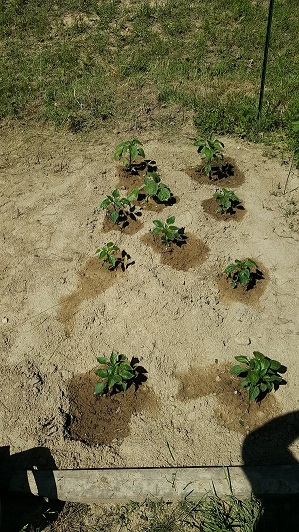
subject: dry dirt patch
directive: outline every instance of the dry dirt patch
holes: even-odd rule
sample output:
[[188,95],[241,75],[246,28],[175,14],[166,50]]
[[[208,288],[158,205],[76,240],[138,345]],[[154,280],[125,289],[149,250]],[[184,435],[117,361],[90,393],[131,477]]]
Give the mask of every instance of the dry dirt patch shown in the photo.
[[[211,367],[217,357],[220,365],[234,363],[234,356],[242,354],[250,356],[254,349],[281,361],[288,369],[286,375],[287,385],[277,391],[265,418],[297,410],[299,377],[297,361],[299,327],[297,270],[299,265],[298,234],[291,230],[283,210],[287,199],[279,195],[278,185],[285,182],[288,168],[263,156],[262,148],[227,138],[223,139],[227,156],[234,159],[244,178],[239,183],[238,194],[246,206],[246,216],[241,220],[217,220],[204,211],[201,203],[212,196],[220,182],[196,182],[184,170],[198,167],[199,159],[192,142],[185,137],[166,140],[153,131],[136,134],[143,142],[146,156],[156,161],[161,178],[181,201],[164,208],[159,216],[163,221],[169,216],[176,216],[176,224],[209,249],[202,260],[195,262],[187,270],[170,267],[146,242],[156,213],[142,209],[142,228],[133,235],[112,228],[106,233],[102,230],[105,213],[96,207],[118,184],[113,153],[115,145],[124,139],[116,135],[84,139],[67,133],[16,129],[1,131],[0,267],[1,271],[0,334],[1,352],[0,446],[10,445],[11,454],[40,446],[48,448],[58,468],[126,466],[206,465],[240,463],[244,436],[234,422],[225,422],[224,396],[211,387],[211,393],[191,395],[186,401],[180,400],[178,394],[180,384],[175,374],[187,374],[193,368]],[[148,409],[133,408],[123,436],[116,436],[107,443],[92,445],[70,438],[66,431],[70,411],[69,382],[93,370],[97,356],[110,355],[111,350],[137,357],[148,372],[147,383],[159,405],[154,416]],[[224,297],[217,281],[223,269],[236,258],[253,257],[268,273],[256,304]],[[125,272],[109,277],[109,283],[102,279],[103,271],[94,258],[95,249],[112,240],[130,255],[134,264]],[[289,184],[293,200],[298,201],[298,176],[294,174]],[[242,418],[243,405],[242,401],[235,415],[251,428],[251,424]],[[298,444],[294,442],[291,449],[295,456],[299,456]],[[134,138],[135,131],[123,136]]]

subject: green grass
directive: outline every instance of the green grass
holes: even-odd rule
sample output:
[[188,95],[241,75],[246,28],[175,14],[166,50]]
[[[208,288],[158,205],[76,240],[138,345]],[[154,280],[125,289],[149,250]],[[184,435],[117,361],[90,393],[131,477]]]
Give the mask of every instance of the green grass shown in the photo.
[[51,532],[63,532],[67,530],[87,530],[91,532],[187,532],[198,530],[205,532],[254,532],[262,512],[261,505],[256,499],[250,498],[242,501],[233,496],[222,499],[215,495],[207,496],[198,502],[185,500],[179,503],[172,503],[157,499],[148,499],[142,503],[132,502],[125,505],[105,505],[97,506],[93,505],[67,504],[56,522],[52,524]]
[[275,0],[262,121],[259,125],[256,121],[261,69],[269,3],[250,0],[206,0],[190,3],[183,0],[169,0],[153,2],[121,2],[117,0],[61,0],[54,5],[50,0],[12,0],[4,3],[0,12],[1,49],[0,60],[0,120],[47,121],[60,127],[66,126],[75,132],[104,125],[108,121],[132,122],[144,105],[161,108],[175,104],[194,113],[196,126],[201,133],[210,132],[236,134],[254,140],[289,137],[292,146],[298,142],[291,133],[291,121],[299,119],[299,25],[297,13],[297,0]]

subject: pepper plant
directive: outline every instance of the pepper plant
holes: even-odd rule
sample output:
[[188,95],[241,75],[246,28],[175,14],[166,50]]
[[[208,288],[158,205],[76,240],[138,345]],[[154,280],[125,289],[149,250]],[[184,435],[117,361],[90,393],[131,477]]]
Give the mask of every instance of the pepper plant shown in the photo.
[[239,199],[234,192],[235,191],[230,191],[224,188],[218,190],[213,194],[219,206],[219,207],[216,212],[224,213],[230,211],[233,207],[234,205],[239,203],[240,201]]
[[110,267],[115,268],[116,262],[115,252],[120,250],[121,249],[112,242],[108,242],[106,246],[103,247],[96,250],[95,254],[99,256],[97,257],[102,260],[102,267]]
[[161,182],[159,175],[155,172],[148,172],[147,176],[144,179],[144,186],[140,187],[140,191],[144,192],[146,196],[145,202],[148,202],[152,198],[157,199],[162,202],[166,202],[170,198],[172,194],[169,188],[165,184]]
[[165,223],[159,220],[152,220],[155,227],[152,232],[155,235],[161,233],[162,241],[167,247],[170,246],[170,243],[176,241],[182,241],[183,239],[182,235],[179,233],[180,229],[172,224],[175,222],[175,217],[173,216],[167,219]]
[[142,147],[142,143],[137,139],[134,139],[130,141],[125,141],[120,143],[116,146],[116,150],[114,154],[114,160],[118,160],[122,159],[122,163],[126,170],[130,171],[134,166],[137,156],[145,157],[144,151]]
[[125,391],[127,388],[129,383],[134,379],[135,371],[133,367],[127,362],[127,357],[123,354],[118,354],[112,350],[109,360],[105,357],[98,357],[97,362],[104,367],[95,370],[95,374],[100,377],[100,381],[96,383],[94,390],[94,395],[102,394],[106,394],[110,392],[114,392]]
[[252,281],[253,272],[250,270],[253,268],[257,268],[257,264],[253,260],[249,258],[243,261],[236,259],[234,263],[229,265],[225,268],[224,273],[227,274],[227,278],[230,279],[231,287],[235,288],[239,285],[247,288],[249,283]]
[[193,144],[198,147],[197,151],[200,155],[204,157],[205,161],[204,171],[207,176],[211,179],[212,162],[218,162],[219,158],[223,158],[223,153],[224,144],[216,138],[212,131],[208,139],[200,139]]
[[245,364],[245,366],[236,365],[231,368],[230,373],[236,376],[243,377],[239,385],[243,388],[247,388],[249,395],[249,401],[257,400],[261,394],[270,392],[275,386],[279,386],[285,380],[277,373],[283,369],[283,368],[280,362],[271,359],[257,351],[253,351],[253,356],[250,360],[245,356],[238,356],[234,358],[239,362]]
[[123,213],[123,211],[131,207],[131,200],[127,197],[121,197],[119,189],[115,189],[112,193],[112,195],[107,196],[107,198],[103,200],[99,207],[102,209],[107,209],[110,217],[113,223],[118,223],[120,217]]

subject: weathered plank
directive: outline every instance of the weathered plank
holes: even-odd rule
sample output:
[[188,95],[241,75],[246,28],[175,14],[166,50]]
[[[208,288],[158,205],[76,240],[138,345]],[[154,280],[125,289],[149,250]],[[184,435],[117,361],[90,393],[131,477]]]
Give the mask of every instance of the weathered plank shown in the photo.
[[27,493],[64,501],[81,502],[97,502],[102,501],[119,502],[131,500],[141,501],[148,497],[162,498],[171,501],[187,497],[200,498],[207,493],[215,492],[220,496],[230,494],[230,485],[234,495],[242,498],[248,496],[253,492],[256,496],[266,495],[270,496],[299,494],[299,464],[285,466],[275,466],[221,467],[162,468],[124,469],[70,470],[50,471],[35,470],[13,472],[8,482],[9,490],[13,492]]

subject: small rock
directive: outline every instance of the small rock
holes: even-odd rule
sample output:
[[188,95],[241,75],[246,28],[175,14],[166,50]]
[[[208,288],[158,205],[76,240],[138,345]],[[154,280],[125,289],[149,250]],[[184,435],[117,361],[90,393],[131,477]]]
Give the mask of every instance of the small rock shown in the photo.
[[236,336],[235,341],[238,345],[250,345],[251,343],[251,339],[247,337],[237,337]]
[[217,382],[221,381],[221,377],[217,375],[215,381],[216,379],[216,383]]
[[2,318],[2,322],[3,324],[7,324],[8,323],[8,319],[9,318],[6,317]]

